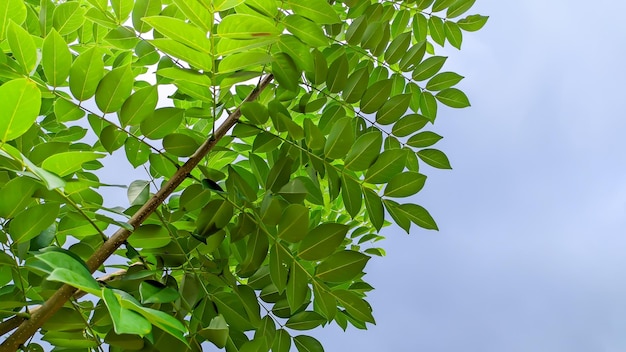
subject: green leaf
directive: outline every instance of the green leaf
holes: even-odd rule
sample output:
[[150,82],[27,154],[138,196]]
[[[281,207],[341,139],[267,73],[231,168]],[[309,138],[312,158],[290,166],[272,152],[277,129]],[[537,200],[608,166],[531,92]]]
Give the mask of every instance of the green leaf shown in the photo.
[[327,73],[326,79],[326,83],[328,90],[332,93],[336,93],[342,90],[346,85],[348,76],[349,64],[345,53],[336,59],[329,67]]
[[52,155],[45,159],[42,163],[42,167],[48,171],[52,172],[61,177],[69,175],[77,171],[82,169],[82,165],[87,162],[96,160],[105,156],[103,154],[94,152],[78,151],[71,151],[69,152],[65,152]]
[[437,100],[446,105],[450,107],[457,108],[463,108],[471,106],[469,100],[463,92],[455,88],[448,88],[441,91],[435,96]]
[[303,311],[295,314],[290,317],[285,324],[286,327],[291,329],[298,330],[310,330],[315,328],[328,321],[322,316],[318,313],[313,311]]
[[117,296],[112,289],[104,288],[102,290],[102,298],[109,312],[114,328],[116,334],[131,334],[144,336],[150,333],[152,329],[152,326],[148,320],[141,315],[122,306]]
[[299,87],[300,74],[294,62],[291,57],[284,53],[279,53],[274,56],[274,60],[272,63],[272,72],[280,85],[289,90],[296,92],[298,91]]
[[118,23],[123,23],[128,17],[133,9],[134,1],[132,0],[111,0],[112,8]]
[[102,112],[107,113],[114,112],[120,109],[125,101],[128,99],[131,93],[134,79],[129,65],[124,65],[126,66],[116,68],[106,74],[98,84],[95,94],[95,100],[98,107]]
[[[99,83],[104,74],[104,63],[102,57],[102,53],[99,48],[94,46],[78,56],[71,66],[69,76],[69,83],[72,94],[80,101],[86,100],[92,97],[95,93]],[[76,3],[75,2],[71,2],[66,4]]]
[[[89,271],[84,263],[76,256],[70,252],[65,252],[61,250],[51,250],[35,256],[35,261],[40,263],[43,262],[51,271],[47,279],[51,281],[56,281],[68,284],[86,292],[99,296],[100,294],[100,287]],[[41,265],[33,263],[36,267],[42,269]]]
[[384,224],[384,210],[382,202],[378,194],[377,194],[372,190],[366,187],[363,192],[365,205],[368,213],[369,218],[372,224],[379,232]]
[[415,194],[419,192],[423,187],[426,181],[426,176],[417,172],[405,172],[396,175],[392,178],[385,188],[384,195],[388,197],[407,197]]
[[23,73],[29,75],[34,69],[37,64],[37,49],[31,35],[24,29],[14,22],[11,22],[8,27],[7,32],[7,37],[12,54],[15,59],[23,69]]
[[269,255],[269,267],[271,280],[280,294],[285,290],[287,285],[289,269],[289,262],[291,259],[291,255],[287,252],[283,246],[277,243],[271,247]]
[[396,37],[390,44],[385,52],[384,56],[386,61],[390,64],[394,64],[398,62],[406,53],[408,48],[411,43],[411,32],[405,32]]
[[309,278],[307,273],[298,262],[294,260],[291,266],[286,288],[286,292],[287,300],[292,313],[293,312],[297,311],[304,303],[309,291],[308,282]]
[[354,218],[358,215],[362,206],[362,196],[361,185],[352,177],[342,172],[341,179],[342,184],[341,189],[342,197],[346,210],[351,217]]
[[391,216],[397,225],[408,233],[409,233],[411,221],[404,213],[400,211],[400,205],[397,203],[388,199],[383,199],[383,203],[387,211]]
[[140,125],[141,132],[147,137],[154,140],[158,140],[175,131],[179,127],[183,120],[184,114],[184,110],[172,107],[167,107],[163,108],[160,108],[154,111],[152,117],[143,119]]
[[7,28],[9,27],[10,21],[12,21],[19,25],[23,23],[27,17],[27,9],[24,1],[20,0],[5,0],[0,3],[0,42],[6,38]]
[[262,66],[272,62],[272,56],[264,52],[259,52],[251,51],[249,52],[244,52],[231,54],[223,58],[219,66],[220,73],[225,73],[238,71],[248,67],[253,67]]
[[366,91],[361,99],[360,106],[362,112],[367,114],[376,112],[388,100],[391,92],[392,84],[392,79],[383,79],[385,80],[378,81],[371,85]]
[[451,169],[449,161],[447,157],[444,153],[439,150],[435,149],[421,149],[417,154],[419,158],[427,164],[433,167],[441,169]]
[[433,145],[443,138],[443,137],[433,132],[429,131],[424,131],[411,136],[407,142],[408,145],[418,148],[428,147]]
[[429,33],[434,42],[441,46],[443,46],[445,42],[445,32],[443,19],[435,16],[431,16],[428,22]]
[[173,57],[181,59],[187,62],[193,67],[207,71],[211,71],[212,67],[212,61],[210,56],[203,52],[194,49],[184,44],[172,39],[164,38],[157,38],[159,39],[148,40],[151,44],[160,50]]
[[213,0],[212,3],[213,6],[216,11],[222,11],[230,9],[239,5],[245,1],[243,0]]
[[425,229],[439,230],[434,220],[427,210],[420,206],[415,204],[403,204],[399,206],[399,211],[405,215],[410,221]]
[[85,116],[85,112],[72,102],[62,98],[55,99],[54,108],[54,112],[57,122],[66,122],[78,120]]
[[152,224],[144,224],[137,228],[129,238],[128,241],[133,247],[147,249],[163,247],[169,243],[171,239],[168,229],[162,225]]
[[428,31],[428,20],[424,14],[418,12],[414,17],[412,23],[413,34],[415,38],[418,43],[425,42],[427,37]]
[[346,155],[354,142],[354,127],[352,122],[352,118],[347,117],[339,119],[335,122],[326,141],[324,148],[324,153],[327,158],[334,159],[339,159]]
[[356,251],[346,250],[332,255],[319,264],[316,269],[316,277],[326,282],[335,283],[341,283],[349,281],[361,274],[370,257]]
[[369,67],[364,67],[351,74],[347,80],[346,85],[343,90],[342,96],[346,102],[351,104],[357,102],[361,99],[367,88],[368,81],[370,77],[370,72]]
[[435,0],[434,4],[432,6],[432,11],[435,12],[439,12],[447,8],[456,2],[458,0]]
[[294,13],[307,18],[318,24],[329,24],[338,23],[341,21],[336,12],[328,2],[324,0],[313,0],[301,1],[289,0],[288,2]]
[[136,180],[131,182],[128,188],[127,193],[127,197],[130,205],[142,205],[147,202],[150,196],[150,185],[149,181],[140,180]]
[[474,4],[476,0],[457,0],[455,3],[448,7],[447,13],[446,14],[446,18],[450,19],[453,18],[457,17],[461,15],[470,9]]
[[274,22],[266,17],[259,15],[258,16],[250,14],[232,14],[223,18],[217,28],[217,35],[223,38],[238,39],[253,39],[279,36],[281,32]]
[[412,78],[417,81],[421,81],[429,78],[435,75],[443,66],[447,59],[447,57],[439,56],[433,56],[426,59],[419,64],[415,69],[412,74]]
[[361,298],[353,292],[346,290],[337,290],[332,292],[337,299],[338,303],[342,305],[351,316],[359,321],[375,324],[375,321],[372,315],[371,308],[368,303]]
[[486,23],[489,17],[488,16],[474,15],[470,15],[465,18],[458,21],[457,23],[461,29],[472,32],[480,30]]
[[266,189],[270,189],[273,193],[278,193],[283,186],[288,183],[290,178],[293,160],[285,157],[286,158],[281,158],[274,164],[270,170],[265,183]]
[[179,292],[175,289],[171,287],[166,286],[158,281],[151,280],[141,281],[141,283],[139,286],[139,291],[142,303],[145,304],[155,303],[159,304],[172,302],[179,298],[180,296]]
[[0,141],[6,142],[19,137],[28,131],[38,116],[41,104],[41,93],[34,82],[24,78],[20,78],[5,83],[0,86],[0,126]]
[[278,10],[277,3],[273,0],[245,0],[246,5],[267,16],[271,18],[277,17]]
[[395,122],[406,112],[409,107],[411,96],[411,94],[401,94],[393,97],[386,101],[383,105],[378,111],[376,115],[376,122],[383,125],[391,124]]
[[395,136],[402,137],[407,136],[423,128],[430,120],[425,117],[418,114],[410,114],[401,118],[398,122],[394,124],[392,128],[392,132]]
[[248,118],[253,124],[258,125],[262,125],[268,121],[269,117],[269,113],[267,107],[257,102],[244,102],[240,108],[242,113],[244,117]]
[[462,33],[460,27],[456,23],[451,21],[448,21],[444,23],[445,36],[450,44],[454,47],[460,50],[462,42]]
[[139,125],[143,120],[152,115],[156,107],[158,100],[158,91],[156,86],[148,86],[138,90],[125,100],[118,115],[120,123],[124,126],[131,125]]
[[193,138],[185,134],[179,133],[173,133],[164,137],[163,142],[163,146],[166,151],[171,154],[178,156],[185,157],[190,156],[200,147],[200,143]]
[[272,352],[289,352],[291,347],[291,337],[287,331],[283,329],[280,329],[276,331],[276,336],[272,345]]
[[101,131],[100,136],[100,142],[105,149],[110,153],[112,153],[116,150],[122,147],[128,137],[126,132],[120,131],[117,126],[112,125],[108,125]]
[[420,96],[419,108],[422,115],[428,118],[430,122],[434,122],[437,112],[437,102],[434,96],[428,91],[424,91]]
[[23,210],[30,204],[34,202],[33,196],[37,190],[41,188],[41,185],[33,179],[28,177],[17,177],[12,179],[0,188],[0,217],[7,219],[10,219]]
[[336,250],[338,246],[342,243],[349,228],[347,225],[336,223],[323,223],[312,229],[300,243],[298,251],[298,256],[303,259],[308,260],[318,260],[326,258]]
[[211,43],[204,32],[191,24],[187,23],[180,19],[166,16],[153,16],[149,17],[143,17],[142,20],[150,25],[165,36],[191,48],[207,54],[211,54]]
[[227,323],[223,316],[224,315],[219,314],[212,318],[208,326],[208,327],[198,330],[198,334],[208,340],[214,344],[219,348],[224,348],[227,342],[229,334],[229,328]]
[[422,41],[412,46],[406,53],[402,58],[399,63],[399,68],[400,66],[401,71],[406,72],[416,69],[414,68],[419,64],[423,57],[426,51],[427,46],[426,41]]
[[201,2],[196,0],[175,0],[173,1],[183,14],[194,24],[206,32],[210,31],[214,21],[213,15],[207,8],[203,6]]
[[406,151],[401,149],[390,149],[382,152],[371,167],[367,170],[365,177],[365,182],[377,184],[386,183],[390,181],[393,176],[399,173],[404,169],[406,162]]
[[324,33],[320,26],[305,18],[297,15],[289,15],[283,19],[285,26],[285,28],[303,42],[312,47],[322,47],[328,45],[328,39]]
[[54,223],[59,213],[59,203],[46,203],[44,204],[36,204],[19,213],[10,223],[9,232],[14,242],[21,243],[28,241],[40,234],[44,230]]
[[370,167],[379,154],[382,144],[382,134],[378,131],[373,131],[362,134],[351,146],[350,149],[345,158],[345,168],[355,171],[363,171]]
[[303,205],[297,204],[291,204],[285,208],[278,224],[278,237],[292,243],[296,243],[302,240],[308,234],[309,220],[309,209]]
[[453,86],[460,82],[464,77],[456,73],[452,72],[443,72],[436,75],[429,80],[426,86],[426,89],[432,91],[439,91]]
[[54,8],[53,19],[53,27],[57,30],[59,34],[65,36],[77,30],[82,26],[85,19],[84,15],[86,11],[78,2],[71,1],[62,3]]
[[207,237],[217,232],[229,223],[233,216],[233,207],[230,203],[220,199],[213,199],[204,207],[203,207],[196,221],[196,225],[199,236],[203,237]]
[[302,335],[298,335],[293,338],[295,346],[299,352],[324,352],[323,346],[319,341],[314,338],[310,336]]

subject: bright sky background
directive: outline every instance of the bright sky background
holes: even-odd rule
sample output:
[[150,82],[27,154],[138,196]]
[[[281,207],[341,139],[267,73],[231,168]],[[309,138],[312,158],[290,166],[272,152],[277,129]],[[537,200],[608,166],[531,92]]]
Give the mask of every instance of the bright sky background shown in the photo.
[[[365,279],[377,289],[368,295],[378,324],[363,332],[350,327],[344,334],[335,324],[312,333],[321,340],[327,352],[354,351],[503,352],[552,351],[581,352],[626,351],[626,176],[626,117],[621,106],[624,102],[626,24],[623,18],[626,2],[602,0],[591,3],[579,0],[523,1],[478,0],[471,12],[491,16],[484,30],[465,34],[462,51],[445,50],[450,57],[444,68],[466,76],[460,86],[469,96],[473,107],[461,110],[441,108],[434,131],[446,137],[436,146],[447,153],[455,170],[445,172],[424,167],[429,180],[414,202],[425,206],[438,221],[440,232],[414,231],[409,236],[396,228],[385,229],[387,257],[370,260]],[[124,194],[118,200],[107,197],[107,203],[124,204]]]
[[335,325],[316,333],[328,352],[351,351],[506,352],[529,351],[607,352],[626,351],[626,116],[624,112],[626,71],[625,64],[626,24],[623,18],[626,2],[601,0],[590,3],[578,0],[524,1],[478,0],[472,11],[491,17],[483,31],[465,34],[462,50],[451,54],[445,67],[466,76],[460,87],[469,95],[473,107],[461,110],[441,109],[434,130],[446,138],[437,145],[450,157],[454,171],[425,170],[430,179],[415,201],[429,209],[442,229],[438,232],[415,231],[408,236],[400,230],[387,228],[383,245],[389,255],[369,261],[367,280],[377,289],[369,295],[378,324],[365,331],[350,329],[345,334]]

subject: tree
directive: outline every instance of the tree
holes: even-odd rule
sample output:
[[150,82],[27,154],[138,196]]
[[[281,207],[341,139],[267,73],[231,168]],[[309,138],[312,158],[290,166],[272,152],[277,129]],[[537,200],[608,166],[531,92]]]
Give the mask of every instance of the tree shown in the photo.
[[[413,224],[429,230],[438,226],[424,207],[400,201],[420,191],[427,180],[420,167],[451,168],[445,153],[431,147],[442,137],[424,128],[434,123],[439,103],[455,108],[470,106],[466,94],[454,87],[463,77],[454,72],[441,72],[447,57],[435,55],[435,45],[461,48],[462,31],[477,31],[488,19],[476,14],[462,18],[475,0],[421,0],[417,1],[327,0],[75,0],[0,0],[0,167],[0,240],[4,250],[0,255],[0,333],[7,336],[0,351],[42,350],[30,337],[39,330],[42,339],[59,349],[101,350],[104,343],[112,350],[199,350],[211,344],[229,351],[287,351],[293,346],[300,351],[323,351],[321,343],[299,332],[330,323],[361,328],[376,322],[364,297],[373,288],[362,279],[369,257],[385,254],[376,244],[381,229],[393,222],[408,232]],[[128,208],[107,208],[102,205],[107,186],[99,181],[102,157],[122,152],[133,167],[145,167],[148,179],[128,182]],[[90,144],[87,132],[98,137]]]

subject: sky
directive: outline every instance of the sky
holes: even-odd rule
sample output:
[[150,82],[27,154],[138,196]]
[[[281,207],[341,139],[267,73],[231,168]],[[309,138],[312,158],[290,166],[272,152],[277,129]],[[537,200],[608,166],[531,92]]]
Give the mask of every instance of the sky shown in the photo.
[[524,1],[478,0],[470,12],[491,16],[486,26],[479,32],[465,34],[461,52],[447,48],[440,52],[450,56],[444,68],[466,76],[460,86],[469,96],[473,107],[460,110],[441,108],[433,130],[445,137],[437,146],[449,156],[454,170],[444,171],[423,167],[429,178],[425,188],[412,201],[427,208],[439,223],[439,233],[414,228],[409,236],[397,227],[384,228],[386,257],[369,261],[365,279],[376,288],[368,297],[378,324],[365,331],[350,328],[344,333],[336,324],[310,332],[322,342],[327,352],[353,351],[506,352],[530,351],[607,352],[626,350],[626,216],[626,119],[620,105],[624,100],[626,24],[623,20],[626,2],[601,0],[591,3],[578,0]]
[[460,86],[471,99],[472,108],[458,110],[441,108],[433,130],[445,137],[438,145],[452,161],[453,171],[423,170],[429,177],[424,189],[413,200],[427,208],[439,223],[440,232],[413,230],[409,236],[397,228],[384,229],[386,257],[370,260],[365,279],[376,288],[368,297],[378,324],[364,331],[349,328],[345,333],[335,325],[315,332],[327,352],[350,351],[508,352],[527,351],[606,352],[626,350],[626,137],[626,117],[623,112],[626,44],[625,2],[604,0],[591,3],[577,0],[523,1],[478,0],[470,12],[491,16],[486,26],[479,32],[465,34],[462,51],[444,50],[450,56],[444,68],[466,76]]

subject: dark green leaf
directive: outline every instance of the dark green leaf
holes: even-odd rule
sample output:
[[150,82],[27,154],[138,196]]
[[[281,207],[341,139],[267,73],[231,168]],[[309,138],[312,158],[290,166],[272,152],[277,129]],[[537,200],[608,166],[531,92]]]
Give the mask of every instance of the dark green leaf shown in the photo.
[[378,184],[389,182],[393,176],[399,173],[404,169],[406,162],[406,151],[401,149],[390,149],[382,152],[371,167],[367,170],[365,177],[366,182]]
[[435,149],[422,149],[417,153],[419,158],[427,164],[433,167],[441,169],[451,169],[449,161],[447,157],[444,153],[439,150]]
[[461,91],[455,88],[448,88],[439,92],[435,97],[442,103],[448,106],[455,108],[464,108],[470,106],[469,100],[465,94]]
[[316,269],[316,277],[324,281],[334,283],[341,283],[351,280],[361,274],[367,262],[371,258],[359,252],[347,250],[333,254],[318,265]]
[[355,171],[363,171],[370,167],[379,154],[382,144],[382,134],[378,131],[371,131],[360,136],[352,145],[345,158],[345,168]]
[[354,142],[354,127],[352,122],[352,118],[347,117],[339,119],[335,122],[325,143],[324,152],[327,158],[334,159],[339,159],[345,156],[352,146]]
[[388,197],[407,197],[415,194],[419,192],[423,187],[426,181],[426,176],[417,172],[406,172],[395,175],[390,181],[385,188],[384,195]]
[[456,73],[452,72],[443,72],[436,75],[429,80],[426,86],[426,89],[432,91],[439,91],[444,89],[449,88],[455,85],[463,79],[464,77]]
[[433,132],[429,131],[425,131],[416,134],[409,138],[407,142],[408,145],[418,148],[428,147],[433,145],[443,138],[443,137]]
[[411,114],[403,117],[395,124],[393,125],[392,132],[395,136],[402,137],[409,135],[423,128],[429,121],[426,117],[418,114]]
[[302,335],[298,335],[293,338],[295,346],[299,352],[324,352],[323,347],[319,341],[314,338],[310,336]]
[[433,56],[426,59],[419,64],[415,69],[412,74],[412,78],[417,81],[421,81],[429,78],[435,75],[443,66],[447,59],[447,57],[439,56]]
[[342,242],[349,229],[347,225],[336,223],[324,223],[312,229],[300,243],[298,256],[303,259],[308,260],[317,260],[325,258],[334,252]]

